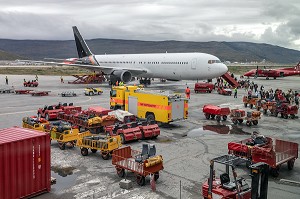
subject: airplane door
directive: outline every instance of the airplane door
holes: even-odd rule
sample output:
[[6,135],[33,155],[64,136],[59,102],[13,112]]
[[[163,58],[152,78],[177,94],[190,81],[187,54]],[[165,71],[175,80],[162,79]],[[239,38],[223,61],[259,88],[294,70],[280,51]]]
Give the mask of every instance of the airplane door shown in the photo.
[[195,57],[193,60],[192,58],[191,69],[194,69],[195,71],[197,63],[197,59]]

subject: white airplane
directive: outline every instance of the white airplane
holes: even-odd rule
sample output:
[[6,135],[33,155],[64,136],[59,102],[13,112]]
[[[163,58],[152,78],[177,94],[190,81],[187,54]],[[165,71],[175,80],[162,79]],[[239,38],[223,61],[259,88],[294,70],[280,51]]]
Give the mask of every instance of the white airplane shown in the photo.
[[172,80],[176,81],[181,80],[204,80],[219,77],[228,71],[227,66],[221,62],[218,58],[212,55],[204,53],[167,53],[145,54],[130,54],[94,55],[90,50],[85,41],[79,32],[76,26],[72,26],[79,59],[73,59],[73,62],[65,62],[61,65],[66,65],[84,67],[94,70],[101,70],[106,75],[110,75],[110,80],[113,84],[117,81],[126,83],[131,81],[132,77],[136,77],[149,78],[147,79],[143,79],[139,82],[150,84],[150,78],[158,78]]

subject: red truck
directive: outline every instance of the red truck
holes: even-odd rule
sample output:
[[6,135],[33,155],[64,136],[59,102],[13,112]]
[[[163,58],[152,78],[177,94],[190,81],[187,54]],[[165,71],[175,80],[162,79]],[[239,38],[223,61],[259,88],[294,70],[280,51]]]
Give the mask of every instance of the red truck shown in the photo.
[[200,82],[202,83],[195,83],[195,85],[194,89],[195,93],[203,92],[206,93],[211,93],[215,88],[214,84],[210,83]]

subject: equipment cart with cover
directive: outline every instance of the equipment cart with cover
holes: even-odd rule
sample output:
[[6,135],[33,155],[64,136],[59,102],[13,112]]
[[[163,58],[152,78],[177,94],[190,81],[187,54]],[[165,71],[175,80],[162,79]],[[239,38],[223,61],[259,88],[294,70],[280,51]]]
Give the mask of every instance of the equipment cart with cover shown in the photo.
[[227,107],[221,108],[221,107],[209,104],[203,106],[203,112],[207,120],[208,119],[216,119],[218,122],[221,121],[221,117],[224,121],[227,120],[227,117],[230,113],[230,111],[229,107]]
[[136,181],[138,185],[143,186],[145,185],[145,178],[149,175],[154,175],[155,182],[159,177],[159,173],[163,168],[163,159],[161,155],[156,155],[156,150],[155,145],[143,144],[143,148],[142,152],[138,151],[132,150],[130,146],[118,149],[113,151],[112,160],[112,164],[115,165],[116,170],[119,177],[123,178],[125,175],[125,171],[130,171],[134,173],[136,177]]

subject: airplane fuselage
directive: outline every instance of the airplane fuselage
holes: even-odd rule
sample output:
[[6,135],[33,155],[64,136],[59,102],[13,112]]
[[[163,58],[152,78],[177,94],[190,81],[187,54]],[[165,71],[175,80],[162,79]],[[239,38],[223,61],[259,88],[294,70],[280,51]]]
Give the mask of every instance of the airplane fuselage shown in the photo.
[[[179,80],[193,80],[210,79],[218,77],[229,71],[226,65],[220,62],[218,58],[212,55],[204,53],[158,53],[156,54],[129,54],[107,55],[95,55],[95,59],[96,59],[99,65],[108,66],[118,68],[122,70],[138,68],[143,68],[147,72],[141,74],[132,72],[134,76],[141,77],[152,78],[152,77],[168,79]],[[111,69],[104,69],[103,72],[109,74],[114,70]]]

